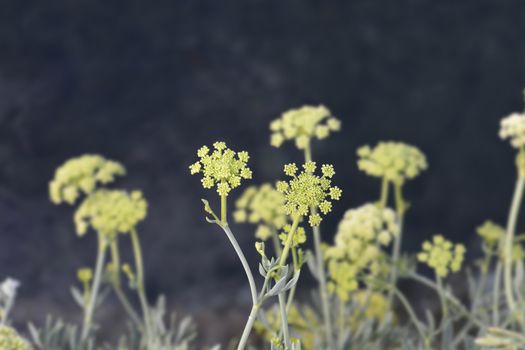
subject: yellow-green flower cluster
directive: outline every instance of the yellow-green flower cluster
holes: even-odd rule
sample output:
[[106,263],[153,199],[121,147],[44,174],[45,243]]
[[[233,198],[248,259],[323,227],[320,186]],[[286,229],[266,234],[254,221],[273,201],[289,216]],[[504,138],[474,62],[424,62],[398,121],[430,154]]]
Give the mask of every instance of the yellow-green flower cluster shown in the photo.
[[503,118],[500,123],[500,127],[499,134],[500,138],[504,140],[508,139],[513,147],[519,149],[523,149],[525,146],[525,113],[513,113],[507,117]]
[[115,190],[99,189],[84,200],[75,213],[75,222],[78,235],[84,235],[90,226],[96,231],[104,235],[113,235],[119,233],[128,233],[135,228],[138,223],[145,219],[147,210],[147,203],[140,191],[132,191],[131,193],[121,190]]
[[251,186],[247,188],[236,202],[237,209],[233,215],[236,222],[247,222],[259,225],[256,232],[256,237],[264,241],[271,236],[272,229],[280,229],[287,223],[287,217],[283,209],[285,202],[285,198],[283,194],[278,191],[270,184],[264,184],[259,187]]
[[303,166],[303,170],[299,171],[297,165],[293,163],[284,166],[284,173],[293,179],[287,181],[281,181],[277,182],[277,191],[281,192],[285,197],[284,211],[287,215],[305,217],[309,215],[309,224],[313,227],[319,225],[322,219],[317,209],[323,214],[329,213],[332,208],[332,204],[330,200],[339,200],[343,192],[337,186],[331,186],[331,179],[335,173],[333,166],[325,164],[321,166],[321,176],[315,174],[317,167],[315,162],[306,162]]
[[31,350],[34,348],[24,339],[12,328],[4,325],[0,325],[0,350]]
[[425,241],[423,244],[423,251],[417,255],[418,260],[425,263],[434,270],[439,277],[446,277],[450,271],[454,272],[458,272],[461,268],[466,250],[463,244],[454,244],[446,239],[441,235],[435,235],[431,241]]
[[367,271],[373,274],[380,273],[384,256],[380,246],[387,246],[400,231],[395,212],[389,208],[380,208],[373,204],[366,204],[358,208],[348,210],[339,225],[335,238],[335,244],[325,249],[325,257],[328,261],[328,267],[333,286],[330,288],[341,298],[358,287],[357,278],[359,273]]
[[483,240],[487,246],[492,247],[496,245],[499,241],[505,234],[505,230],[502,226],[491,221],[487,219],[482,225],[477,228],[477,233]]
[[280,117],[271,122],[270,129],[272,131],[271,140],[271,145],[275,147],[280,147],[284,141],[294,139],[297,147],[304,150],[309,144],[312,138],[323,139],[328,137],[332,131],[339,131],[342,123],[336,118],[332,116],[330,111],[326,107],[322,106],[304,106],[300,108],[287,111]]
[[416,147],[400,142],[380,142],[376,147],[372,148],[367,145],[359,148],[357,152],[359,157],[358,164],[358,168],[370,176],[384,178],[394,183],[401,185],[408,179],[412,179],[419,175],[423,170],[427,169],[427,163],[425,155]]
[[[292,242],[292,247],[297,247],[302,244],[306,242],[306,234],[305,230],[302,226],[298,226],[293,235]],[[288,224],[284,226],[283,231],[279,236],[279,240],[280,239],[283,246],[285,245],[292,226]]]
[[115,180],[115,176],[125,175],[125,169],[120,163],[109,160],[99,155],[93,155],[90,154],[71,159],[66,162],[56,170],[54,178],[49,185],[50,197],[53,203],[58,204],[65,202],[72,205],[79,197],[81,193],[88,194],[92,193],[95,189],[97,184],[107,184]]
[[212,151],[205,145],[198,150],[197,154],[200,159],[189,167],[191,174],[203,173],[203,177],[201,181],[204,188],[211,188],[215,186],[220,196],[227,196],[231,190],[239,186],[242,179],[252,179],[252,171],[246,166],[249,159],[249,155],[246,151],[236,152],[228,148],[224,142],[214,142]]
[[355,319],[355,325],[358,326],[360,317],[364,312],[364,316],[368,319],[373,319],[378,321],[382,321],[386,316],[389,310],[389,304],[387,299],[384,294],[377,292],[372,292],[368,290],[360,290],[353,294],[352,299],[358,307],[357,308],[352,315],[352,318]]

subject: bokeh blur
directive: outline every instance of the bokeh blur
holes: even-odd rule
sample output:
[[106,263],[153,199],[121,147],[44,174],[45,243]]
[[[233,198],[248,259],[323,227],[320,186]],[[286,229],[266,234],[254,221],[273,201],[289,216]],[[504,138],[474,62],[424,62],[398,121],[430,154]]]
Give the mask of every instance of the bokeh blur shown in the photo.
[[[355,148],[382,140],[400,140],[419,146],[428,157],[430,169],[407,187],[407,197],[412,205],[406,221],[405,250],[415,251],[424,239],[438,232],[476,247],[475,227],[488,218],[504,224],[515,177],[514,151],[497,137],[499,118],[524,108],[522,90],[525,85],[525,3],[521,0],[403,0],[393,1],[365,0],[317,1],[308,0],[184,1],[102,1],[96,0],[18,1],[0,2],[0,277],[11,276],[22,281],[21,294],[15,312],[17,322],[42,321],[48,312],[68,317],[77,310],[68,291],[78,267],[93,263],[95,248],[93,237],[76,238],[70,208],[51,205],[46,187],[57,166],[70,157],[95,152],[125,163],[129,175],[119,183],[128,188],[142,188],[150,204],[148,219],[140,228],[147,268],[147,283],[152,299],[164,292],[174,310],[195,315],[207,342],[222,341],[238,333],[250,295],[238,260],[221,231],[205,223],[200,198],[216,199],[214,193],[203,190],[198,179],[189,175],[187,166],[195,160],[197,147],[222,139],[236,149],[250,151],[255,183],[277,180],[285,162],[302,160],[291,144],[279,149],[270,148],[268,123],[285,110],[307,104],[324,104],[343,121],[343,130],[326,141],[314,143],[314,159],[335,164],[337,181],[345,195],[323,227],[324,238],[329,241],[344,210],[378,198],[379,182],[357,171]],[[255,268],[252,226],[239,225],[234,229]],[[115,318],[120,310],[108,308],[101,317]]]

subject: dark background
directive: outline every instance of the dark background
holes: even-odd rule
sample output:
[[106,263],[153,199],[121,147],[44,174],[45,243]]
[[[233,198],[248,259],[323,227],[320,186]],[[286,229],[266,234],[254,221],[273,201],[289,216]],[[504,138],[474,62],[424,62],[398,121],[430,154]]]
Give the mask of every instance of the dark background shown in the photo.
[[[124,1],[65,0],[59,1],[3,1],[0,5],[0,276],[14,276],[23,282],[15,318],[21,323],[28,319],[40,321],[49,311],[68,316],[76,309],[68,293],[78,267],[93,262],[95,249],[92,235],[78,240],[71,220],[73,208],[53,206],[48,200],[47,185],[56,167],[70,157],[93,151],[125,163],[130,174],[118,184],[128,188],[142,188],[151,205],[148,220],[139,228],[145,251],[150,298],[165,292],[175,309],[195,314],[210,343],[237,334],[250,295],[238,260],[221,232],[204,222],[200,197],[215,199],[215,193],[202,189],[198,178],[190,176],[186,167],[195,160],[197,147],[224,139],[232,148],[249,150],[256,183],[278,179],[282,163],[301,160],[301,155],[290,144],[277,151],[269,146],[268,123],[285,110],[305,104],[326,104],[343,122],[343,130],[326,141],[314,143],[314,159],[335,164],[337,181],[345,195],[323,227],[326,240],[330,240],[337,222],[346,209],[377,198],[380,182],[355,170],[356,147],[381,140],[402,140],[418,146],[427,154],[431,169],[407,186],[407,196],[413,205],[406,222],[405,249],[413,251],[430,235],[441,232],[455,240],[476,246],[475,227],[489,217],[504,224],[515,178],[514,151],[497,137],[500,117],[523,108],[522,89],[525,85],[525,2],[484,0],[461,1],[411,0],[385,1],[262,1]],[[247,226],[233,226],[254,267],[256,263],[252,229]],[[114,318],[118,310],[102,312]]]

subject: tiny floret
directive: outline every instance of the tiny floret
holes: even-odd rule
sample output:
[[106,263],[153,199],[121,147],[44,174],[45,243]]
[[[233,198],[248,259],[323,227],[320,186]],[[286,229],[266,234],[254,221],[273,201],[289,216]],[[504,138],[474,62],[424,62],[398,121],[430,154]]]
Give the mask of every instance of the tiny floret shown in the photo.
[[76,211],[74,218],[78,235],[83,236],[90,226],[96,231],[103,235],[113,235],[119,233],[129,233],[146,217],[147,211],[147,203],[140,191],[132,191],[131,193],[121,190],[114,190],[100,189],[95,192],[85,199]]
[[423,243],[422,250],[417,256],[419,261],[427,264],[431,268],[435,270],[436,274],[440,277],[446,277],[450,271],[454,272],[458,272],[461,268],[466,250],[464,245],[460,244],[454,244],[450,241],[445,239],[442,235],[435,235],[431,241],[426,241]]
[[125,174],[125,168],[119,163],[105,158],[99,155],[93,155],[89,154],[68,160],[56,170],[54,178],[49,185],[49,190],[51,201],[56,204],[60,204],[64,202],[70,204],[74,204],[81,194],[90,195],[95,189],[98,184],[107,184],[113,182],[116,176],[121,176]]
[[300,108],[290,110],[282,114],[280,118],[276,119],[270,123],[270,129],[272,132],[270,142],[273,147],[280,147],[285,140],[295,140],[295,144],[299,149],[303,149],[307,148],[312,138],[323,139],[327,138],[332,132],[339,131],[341,127],[341,122],[336,118],[332,116],[330,111],[326,107],[322,106],[304,106]]
[[214,142],[212,151],[206,146],[201,147],[197,153],[199,160],[193,164],[189,166],[190,173],[195,174],[202,173],[203,176],[201,181],[204,188],[211,188],[215,187],[220,196],[227,196],[233,188],[240,186],[242,179],[252,179],[252,171],[246,166],[250,156],[246,151],[236,152],[228,148],[224,142]]
[[[288,164],[285,168],[285,174],[292,178],[288,181],[279,181],[276,186],[277,190],[283,194],[285,198],[284,211],[287,215],[291,215],[292,217],[309,215],[309,222],[312,227],[319,225],[322,219],[320,215],[316,212],[318,208],[324,215],[331,211],[332,207],[330,200],[338,200],[341,195],[341,190],[331,184],[331,178],[324,174],[318,175],[314,174],[317,168],[315,162],[308,162],[303,165],[303,171],[297,174],[298,167],[294,164]],[[291,168],[296,171],[290,171]],[[326,169],[325,165],[321,166]]]
[[487,246],[492,247],[496,245],[499,241],[505,234],[505,229],[500,225],[493,222],[494,221],[486,220],[482,225],[477,228],[477,234],[482,238],[484,242]]
[[400,142],[380,142],[376,147],[372,148],[368,146],[364,146],[358,149],[357,154],[359,158],[358,163],[358,168],[370,176],[384,178],[397,184],[401,185],[407,180],[417,177],[422,171],[426,170],[428,166],[425,155],[416,147]]

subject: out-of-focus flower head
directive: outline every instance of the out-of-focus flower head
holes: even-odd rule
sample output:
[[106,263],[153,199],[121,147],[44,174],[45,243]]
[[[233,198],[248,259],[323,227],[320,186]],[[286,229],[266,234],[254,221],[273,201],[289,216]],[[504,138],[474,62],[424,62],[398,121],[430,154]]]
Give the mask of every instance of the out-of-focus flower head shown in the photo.
[[525,113],[513,113],[506,117],[501,120],[500,125],[499,135],[501,139],[506,140],[508,139],[513,147],[517,149],[523,149],[525,146]]
[[328,271],[330,278],[327,287],[329,292],[337,295],[341,301],[346,302],[350,299],[350,293],[358,289],[359,285],[357,280],[358,270],[356,266],[345,260],[330,260],[328,264]]
[[367,174],[374,177],[385,178],[390,181],[400,185],[404,184],[405,181],[417,177],[422,171],[427,169],[428,166],[425,155],[416,147],[400,142],[380,142],[373,148],[367,145],[359,148],[357,152],[359,157],[358,164],[358,168]]
[[359,325],[358,321],[362,321],[361,316],[362,315],[368,319],[372,319],[378,321],[382,321],[386,316],[389,310],[388,301],[384,294],[377,292],[364,290],[360,290],[352,294],[352,299],[358,307],[352,315],[356,322],[355,326]]
[[425,241],[422,246],[423,250],[417,255],[418,261],[425,263],[434,270],[439,277],[446,277],[450,271],[454,272],[458,272],[461,268],[466,250],[463,244],[454,244],[446,239],[441,235],[435,235],[431,241]]
[[[297,247],[302,244],[306,242],[306,234],[305,230],[302,226],[298,226],[293,235],[292,242],[292,247]],[[286,242],[288,235],[292,227],[288,224],[283,227],[283,232],[279,235],[279,239],[280,239],[283,246],[287,243]]]
[[0,325],[0,349],[5,350],[31,350],[34,348],[12,328],[4,325]]
[[241,179],[252,179],[252,172],[247,165],[249,158],[248,152],[244,151],[236,152],[228,148],[224,142],[214,142],[212,151],[206,146],[201,147],[197,153],[199,160],[190,166],[190,174],[202,173],[203,177],[201,181],[204,188],[211,188],[215,186],[220,196],[227,196],[231,190],[241,185]]
[[477,228],[477,233],[483,240],[488,247],[494,247],[505,234],[505,229],[500,225],[489,220],[486,220],[482,225]]
[[128,233],[136,227],[139,222],[145,219],[147,212],[147,203],[143,196],[141,191],[133,191],[130,193],[123,190],[117,190],[99,189],[94,192],[81,203],[74,216],[77,233],[81,236],[85,234],[90,226],[96,231],[103,235],[114,235],[118,233]]
[[270,142],[273,147],[280,147],[284,141],[291,140],[295,140],[296,146],[300,149],[304,149],[310,144],[310,140],[315,137],[320,140],[328,137],[332,131],[339,131],[341,127],[341,122],[336,118],[332,116],[330,111],[324,106],[304,106],[300,108],[287,111],[278,118],[274,120],[270,123],[270,129],[272,133]]
[[11,278],[6,278],[0,285],[0,301],[5,300],[5,301],[9,300],[13,300],[16,297],[17,291],[20,286],[20,282],[18,280]]
[[[395,212],[389,208],[382,208],[370,203],[354,209],[348,210],[339,224],[335,239],[334,245],[326,248],[325,257],[328,261],[330,276],[335,286],[331,287],[341,298],[358,287],[357,278],[360,273],[378,274],[383,270],[384,254],[380,247],[389,245],[393,238],[400,233]],[[337,274],[333,276],[331,271]],[[338,262],[335,265],[332,261]],[[355,282],[350,282],[351,278]]]
[[236,202],[237,209],[233,215],[235,221],[240,222],[247,222],[259,225],[256,231],[256,237],[264,241],[271,236],[272,229],[280,229],[287,223],[287,216],[283,209],[285,202],[285,198],[283,194],[278,191],[270,184],[264,184],[258,187],[256,186],[251,186],[246,189]]
[[315,162],[306,162],[303,166],[303,170],[300,171],[295,163],[288,164],[284,166],[284,171],[287,176],[292,178],[288,181],[278,181],[276,187],[285,197],[284,212],[293,217],[300,216],[304,217],[309,216],[309,224],[313,227],[319,225],[322,219],[320,214],[316,212],[318,210],[325,215],[330,212],[332,208],[332,204],[331,200],[339,200],[343,191],[336,186],[332,186],[331,179],[335,173],[332,165],[324,164],[321,168],[321,175],[315,175],[317,167]]
[[99,155],[95,155],[87,154],[67,161],[56,170],[54,178],[49,185],[49,190],[51,201],[56,204],[60,204],[64,202],[72,205],[80,197],[81,193],[88,195],[96,189],[97,184],[107,184],[113,182],[116,176],[121,176],[125,174],[125,168],[119,163],[115,161],[109,160]]

